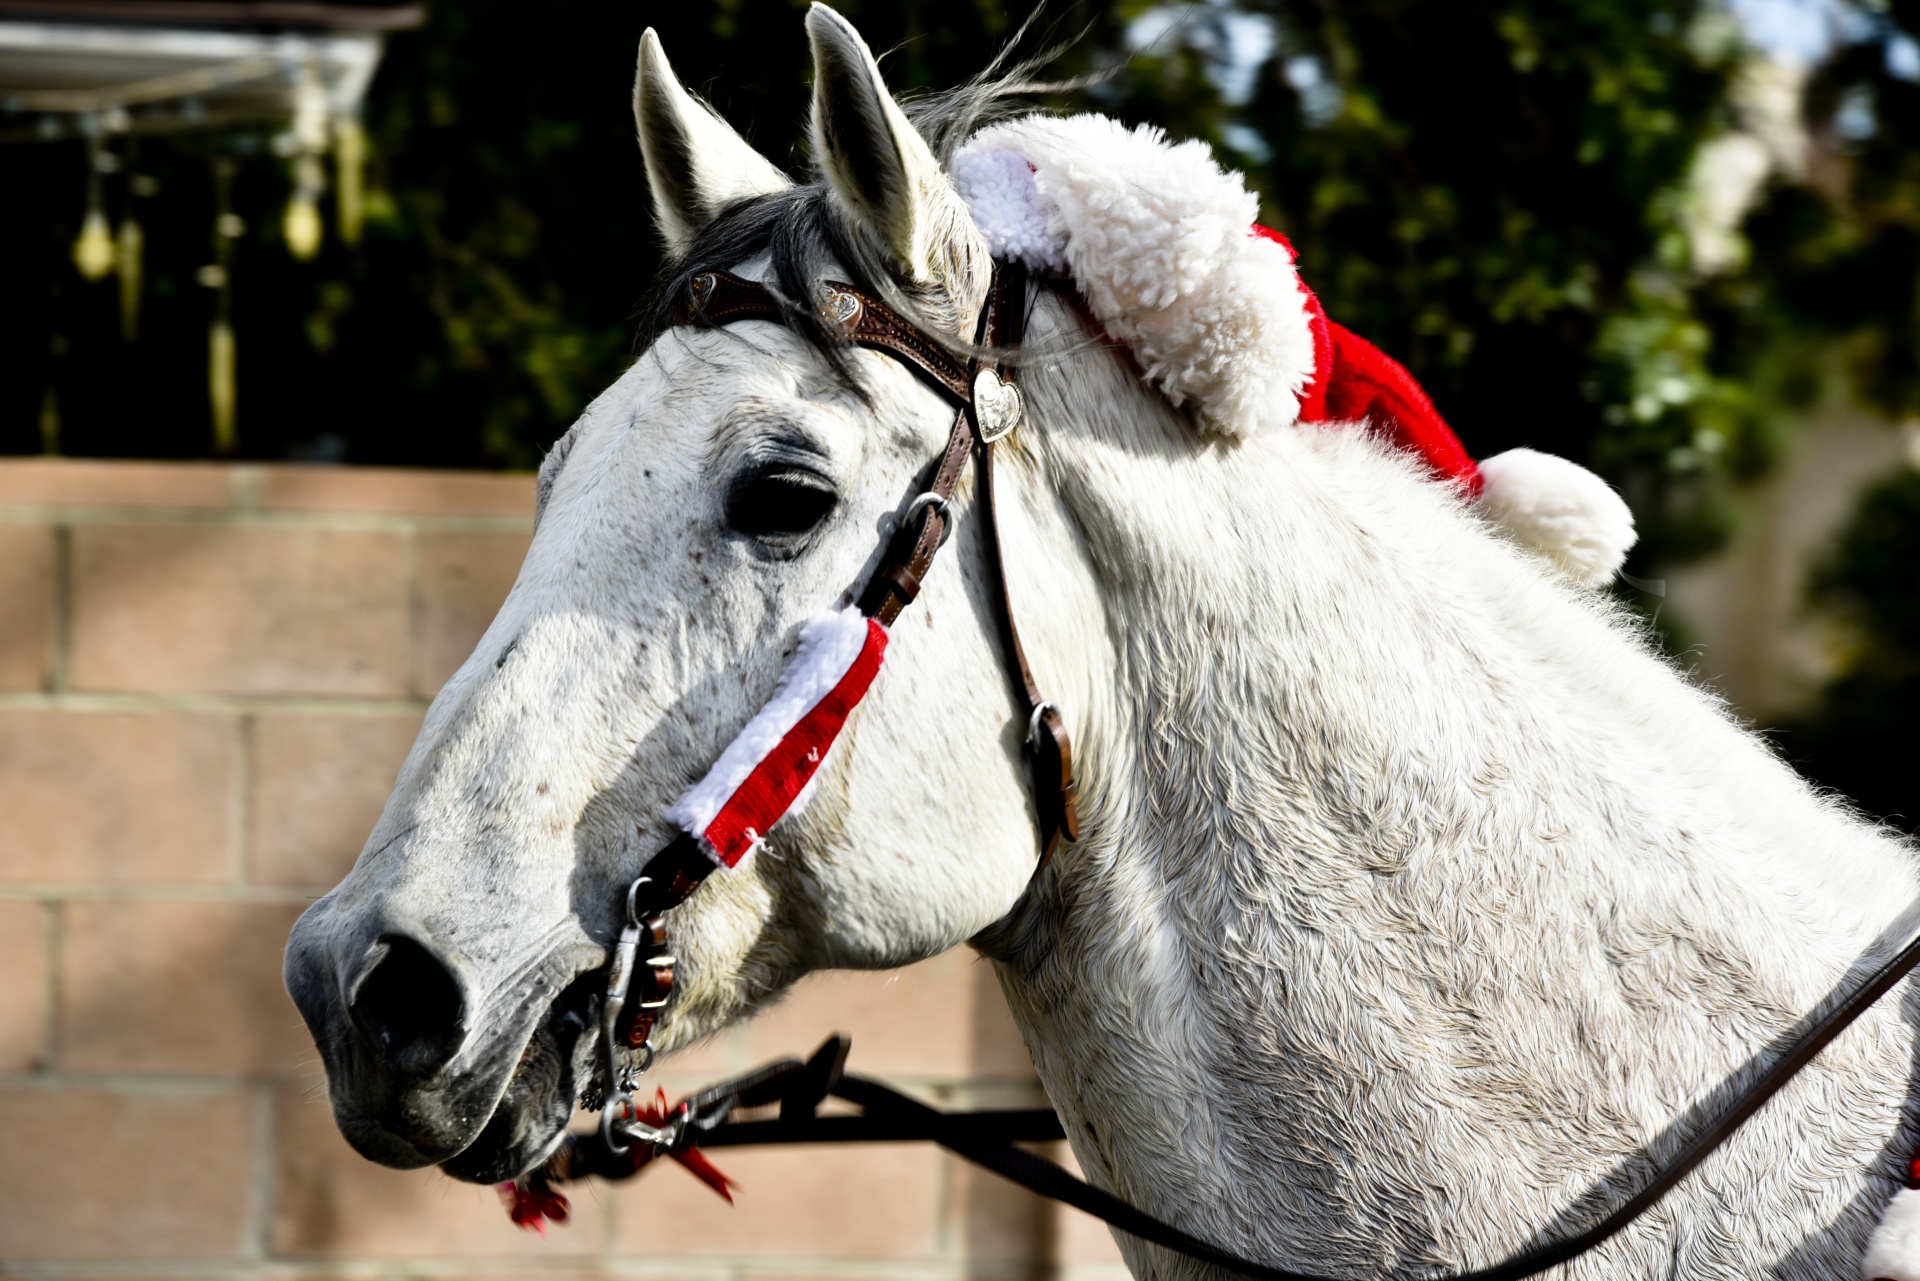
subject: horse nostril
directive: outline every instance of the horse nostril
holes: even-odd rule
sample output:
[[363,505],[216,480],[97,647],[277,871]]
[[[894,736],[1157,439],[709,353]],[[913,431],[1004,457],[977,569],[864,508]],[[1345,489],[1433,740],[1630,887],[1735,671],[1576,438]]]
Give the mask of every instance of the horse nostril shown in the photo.
[[411,1074],[428,1072],[445,1063],[457,1049],[463,1034],[464,1001],[460,985],[444,963],[424,946],[404,936],[387,936],[375,948],[384,952],[356,986],[350,1006],[353,1023],[391,1065]]

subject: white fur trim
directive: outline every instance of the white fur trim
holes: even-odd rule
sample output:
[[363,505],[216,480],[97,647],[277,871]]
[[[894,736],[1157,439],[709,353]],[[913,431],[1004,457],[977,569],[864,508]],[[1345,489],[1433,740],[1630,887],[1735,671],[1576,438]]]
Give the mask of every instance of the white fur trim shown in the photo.
[[[815,615],[802,624],[797,652],[783,673],[772,698],[727,747],[706,775],[667,809],[666,818],[691,835],[702,835],[762,759],[841,681],[861,653],[868,635],[868,619],[852,606]],[[789,813],[804,807],[810,787],[796,800]]]
[[1920,1281],[1920,1191],[1903,1188],[1895,1196],[1884,1212],[1870,1241],[1862,1263],[1862,1277],[1867,1281]]
[[1583,585],[1599,585],[1611,580],[1637,539],[1632,512],[1616,492],[1594,473],[1565,459],[1520,447],[1479,463],[1484,486],[1478,506],[1481,513],[1525,545],[1543,553],[1570,578]]
[[[1129,129],[1105,116],[1060,117],[1035,116],[986,128],[967,143],[952,165],[958,188],[995,251],[1054,268],[1063,262],[1103,326],[1130,349],[1149,381],[1176,405],[1188,405],[1200,428],[1236,437],[1297,420],[1300,394],[1313,378],[1313,346],[1305,303],[1289,253],[1277,243],[1250,234],[1259,206],[1238,175],[1222,170],[1202,142],[1169,143],[1158,128]],[[1018,173],[1029,165],[1030,192]]]

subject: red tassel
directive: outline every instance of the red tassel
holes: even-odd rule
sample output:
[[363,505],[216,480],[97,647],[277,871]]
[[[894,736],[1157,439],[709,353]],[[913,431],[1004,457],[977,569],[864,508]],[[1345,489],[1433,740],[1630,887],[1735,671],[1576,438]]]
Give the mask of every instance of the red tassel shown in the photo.
[[512,1221],[516,1226],[546,1235],[546,1222],[565,1223],[569,1220],[570,1208],[567,1198],[537,1175],[524,1186],[516,1180],[496,1185]]
[[[534,1174],[523,1184],[519,1181],[504,1182],[495,1186],[513,1223],[524,1229],[534,1230],[545,1236],[547,1222],[566,1223],[571,1209],[567,1198],[551,1186],[544,1175]],[[669,1155],[731,1205],[733,1201],[731,1191],[736,1185],[696,1148],[689,1148]],[[652,1105],[642,1110],[636,1102],[628,1105],[633,1118],[654,1127],[663,1126],[673,1112],[662,1089]],[[637,1171],[653,1158],[653,1149],[648,1146],[635,1143],[632,1158],[634,1167]]]
[[730,1179],[713,1166],[706,1156],[696,1148],[690,1148],[673,1154],[674,1159],[699,1178],[730,1204],[734,1202],[730,1191],[734,1185]]
[[[669,1154],[679,1163],[704,1182],[718,1195],[732,1205],[731,1188],[735,1185],[694,1147]],[[657,1090],[655,1103],[642,1112],[636,1103],[634,1109],[636,1118],[645,1124],[658,1127],[665,1124],[672,1113],[663,1090]],[[636,1150],[635,1165],[636,1169],[652,1158],[652,1149],[641,1148]]]

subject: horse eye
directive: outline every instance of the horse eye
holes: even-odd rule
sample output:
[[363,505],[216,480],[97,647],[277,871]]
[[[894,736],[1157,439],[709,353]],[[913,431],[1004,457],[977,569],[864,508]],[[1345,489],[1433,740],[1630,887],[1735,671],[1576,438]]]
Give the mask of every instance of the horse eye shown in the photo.
[[747,478],[733,488],[726,501],[725,516],[728,526],[739,533],[762,538],[794,537],[811,531],[830,514],[837,502],[836,494],[817,476],[792,471],[763,472]]

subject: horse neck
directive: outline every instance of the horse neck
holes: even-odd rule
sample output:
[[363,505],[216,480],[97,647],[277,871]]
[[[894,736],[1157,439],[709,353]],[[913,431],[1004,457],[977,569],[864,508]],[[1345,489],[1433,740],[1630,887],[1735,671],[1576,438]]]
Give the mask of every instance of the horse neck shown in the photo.
[[[1024,378],[1036,427],[1009,476],[1019,491],[1010,556],[1016,594],[1041,673],[1067,694],[1081,753],[1084,840],[1064,855],[1021,912],[983,938],[1083,1164],[1110,1187],[1249,1250],[1287,1243],[1328,1262],[1327,1234],[1358,1233],[1350,1264],[1376,1264],[1381,1244],[1435,1258],[1472,1244],[1437,1238],[1429,1189],[1405,1178],[1406,1129],[1416,1126],[1442,1181],[1471,1170],[1501,1205],[1476,1223],[1490,1255],[1544,1223],[1571,1181],[1600,1177],[1821,996],[1916,888],[1907,853],[1819,800],[1643,645],[1600,599],[1575,593],[1483,528],[1458,500],[1354,429],[1276,431],[1242,444],[1204,444],[1103,350],[1075,352]],[[1035,346],[1072,329],[1063,307],[1038,307]]]

